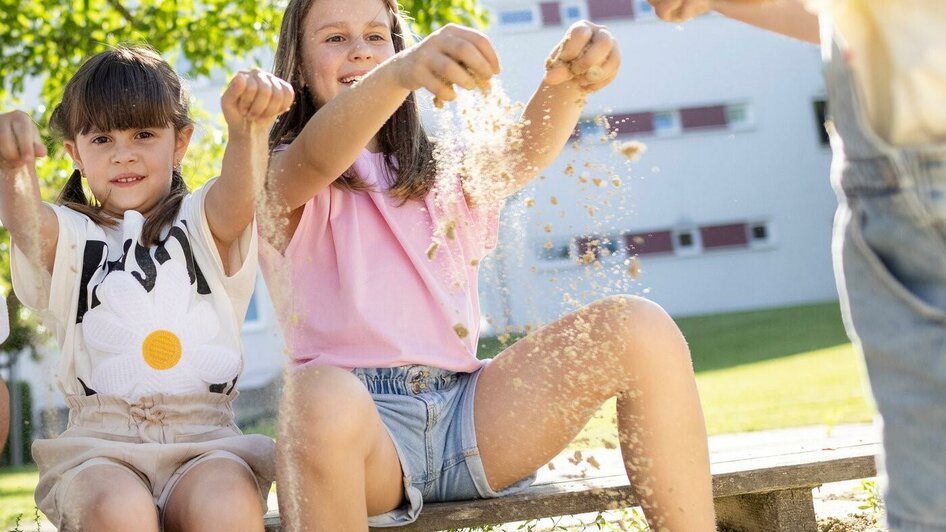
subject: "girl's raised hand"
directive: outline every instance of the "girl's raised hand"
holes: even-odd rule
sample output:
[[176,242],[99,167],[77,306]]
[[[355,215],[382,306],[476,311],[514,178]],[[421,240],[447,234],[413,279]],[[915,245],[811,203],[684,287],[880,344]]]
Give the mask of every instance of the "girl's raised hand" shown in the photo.
[[12,170],[27,165],[35,165],[36,157],[42,157],[47,155],[46,149],[40,138],[39,132],[29,115],[21,111],[11,111],[0,115],[0,170]]
[[654,9],[657,16],[664,21],[673,22],[683,22],[704,14],[713,8],[713,0],[647,0]]
[[620,53],[616,41],[606,27],[586,21],[578,21],[571,26],[562,40],[553,50],[546,61],[545,83],[555,85],[574,79],[587,91],[596,91],[608,85],[617,75],[620,64]]
[[221,99],[221,107],[228,127],[240,129],[252,125],[258,125],[268,129],[279,115],[287,111],[293,101],[294,91],[289,83],[269,73],[256,69],[239,71],[233,78]]
[[664,21],[673,22],[684,22],[704,14],[710,11],[720,9],[729,4],[762,4],[771,0],[647,0],[654,9],[657,16]]
[[421,42],[392,58],[391,62],[397,69],[397,80],[403,88],[412,91],[422,88],[429,90],[438,100],[451,101],[456,98],[454,83],[467,90],[488,86],[490,78],[499,73],[500,69],[499,59],[492,44],[486,35],[473,29],[453,24],[448,24],[430,35]]

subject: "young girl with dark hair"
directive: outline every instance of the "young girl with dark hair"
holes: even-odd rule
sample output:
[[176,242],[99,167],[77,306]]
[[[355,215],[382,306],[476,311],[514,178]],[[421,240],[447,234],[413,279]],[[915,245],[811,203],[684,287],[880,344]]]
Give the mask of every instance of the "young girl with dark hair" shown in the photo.
[[[188,97],[177,74],[156,52],[144,47],[118,47],[91,57],[74,74],[51,118],[51,128],[62,140],[76,167],[55,206],[41,201],[34,160],[47,154],[36,127],[25,113],[14,111],[0,115],[0,218],[11,235],[13,285],[21,302],[39,312],[61,348],[56,381],[69,406],[69,426],[58,438],[35,441],[32,452],[41,476],[35,495],[38,506],[60,530],[126,531],[191,530],[263,530],[262,517],[273,476],[273,441],[261,435],[242,435],[234,423],[232,404],[243,363],[239,332],[257,272],[255,204],[264,179],[267,130],[292,101],[292,87],[272,75],[256,71],[239,72],[220,100],[229,136],[220,176],[189,193],[179,170],[194,128],[188,116]],[[92,191],[87,199],[82,182]]]

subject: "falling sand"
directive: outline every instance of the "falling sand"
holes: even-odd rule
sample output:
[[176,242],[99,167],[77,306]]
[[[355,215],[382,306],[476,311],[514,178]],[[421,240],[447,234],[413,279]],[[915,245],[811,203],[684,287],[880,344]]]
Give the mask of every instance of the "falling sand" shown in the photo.
[[642,155],[646,152],[646,145],[639,141],[633,140],[631,141],[615,143],[615,149],[624,157],[631,161],[638,161]]

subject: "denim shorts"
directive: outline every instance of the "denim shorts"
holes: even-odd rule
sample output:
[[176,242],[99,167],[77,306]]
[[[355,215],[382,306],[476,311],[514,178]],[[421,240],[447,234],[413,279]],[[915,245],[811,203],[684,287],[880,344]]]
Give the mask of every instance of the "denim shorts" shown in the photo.
[[878,458],[878,471],[885,501],[887,525],[897,532],[946,531],[946,144],[905,147],[889,146],[872,131],[865,116],[851,72],[837,46],[831,46],[826,69],[831,113],[836,129],[831,142],[836,152],[832,176],[841,201],[836,221],[834,247],[836,272],[844,317],[849,333],[864,357],[872,392],[882,421],[884,454]]
[[435,502],[498,497],[520,491],[530,486],[535,479],[533,475],[499,491],[492,490],[488,484],[476,441],[473,409],[476,383],[482,369],[472,373],[457,373],[432,367],[412,365],[392,368],[356,369],[352,373],[365,384],[395,445],[403,472],[406,504],[388,513],[369,517],[369,525],[373,527],[401,526],[417,519],[424,502]]

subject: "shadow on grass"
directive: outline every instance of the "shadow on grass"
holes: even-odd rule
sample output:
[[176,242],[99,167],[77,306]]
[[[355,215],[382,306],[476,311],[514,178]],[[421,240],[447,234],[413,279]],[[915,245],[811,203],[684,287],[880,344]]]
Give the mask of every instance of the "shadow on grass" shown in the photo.
[[764,310],[682,318],[676,320],[690,346],[695,371],[699,372],[726,368],[842,345],[850,342],[844,330],[838,302],[824,303]]
[[[689,343],[696,372],[715,370],[757,362],[835,346],[848,343],[841,319],[839,304],[834,302],[751,311],[679,318],[675,320]],[[491,358],[523,336],[512,335],[504,344],[496,337],[485,337],[480,339],[477,356],[481,359]]]

